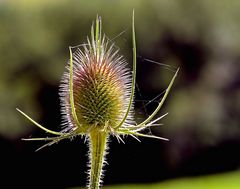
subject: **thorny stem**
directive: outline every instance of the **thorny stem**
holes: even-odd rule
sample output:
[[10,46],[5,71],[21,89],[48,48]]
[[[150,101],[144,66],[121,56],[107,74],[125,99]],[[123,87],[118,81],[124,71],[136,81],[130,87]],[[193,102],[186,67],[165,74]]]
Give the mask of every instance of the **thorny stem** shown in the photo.
[[108,134],[104,131],[100,131],[99,129],[94,129],[96,130],[91,131],[90,136],[90,167],[91,165],[90,173],[90,182],[88,188],[89,189],[99,189],[100,187],[102,174],[102,170],[104,162],[104,158],[106,153],[107,142],[108,138]]
[[[89,139],[90,147],[89,145],[90,151],[90,175],[88,189],[99,189],[101,184],[102,172],[103,167],[104,163],[105,154],[106,154],[107,143],[109,134],[104,130],[99,128],[100,127],[95,127],[97,128],[92,129],[89,134]],[[101,18],[97,16],[96,20],[95,31],[95,41],[94,39],[94,33],[92,28],[92,37],[96,44],[94,44],[96,51],[96,55],[97,61],[100,57],[101,46]]]

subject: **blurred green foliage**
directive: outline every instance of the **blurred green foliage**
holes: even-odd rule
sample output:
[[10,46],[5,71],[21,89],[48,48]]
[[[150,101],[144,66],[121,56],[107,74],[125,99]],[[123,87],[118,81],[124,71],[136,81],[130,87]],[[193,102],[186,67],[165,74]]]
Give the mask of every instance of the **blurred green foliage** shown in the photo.
[[[145,188],[152,189],[238,189],[240,186],[240,173],[238,172],[231,172],[233,173],[228,173],[216,175],[205,176],[193,178],[185,178],[173,180],[166,181],[161,183],[143,184],[134,184],[126,185],[106,186],[102,188],[107,189],[147,189]],[[70,188],[73,189],[78,189],[76,188]]]
[[[81,0],[44,0],[40,1],[28,0],[6,0],[0,2],[0,131],[0,135],[7,138],[14,139],[30,134],[32,127],[26,127],[26,121],[14,110],[17,106],[36,119],[42,119],[42,108],[38,98],[38,94],[45,84],[57,87],[68,58],[68,46],[81,44],[85,41],[90,29],[91,23],[98,13],[103,19],[103,28],[110,40],[115,37],[121,32],[127,30],[114,40],[121,49],[121,53],[125,55],[131,64],[131,13],[135,8],[138,54],[142,56],[166,63],[181,68],[180,74],[165,108],[171,113],[164,121],[168,125],[152,131],[171,138],[169,153],[169,164],[174,167],[183,157],[196,151],[202,146],[213,146],[224,140],[239,140],[240,136],[240,91],[239,82],[240,66],[239,62],[240,58],[240,21],[240,0],[203,0],[199,1],[183,0],[174,1],[162,0],[124,0],[114,1],[104,0],[100,1],[94,0],[85,1]],[[158,94],[169,82],[171,74],[159,65],[148,73],[146,69],[139,74],[140,88]]]
[[[225,124],[228,120],[227,135],[239,134],[238,118],[226,115],[225,107],[237,104],[235,108],[239,113],[239,89],[226,97],[220,94],[221,90],[227,88],[235,78],[239,76],[236,67],[239,68],[238,58],[240,50],[240,40],[239,36],[240,26],[238,19],[240,15],[239,9],[240,5],[239,0],[223,1],[210,1],[206,0],[195,2],[189,0],[169,1],[164,0],[156,1],[132,0],[110,1],[106,0],[98,1],[91,0],[87,1],[74,0],[68,1],[64,0],[42,1],[23,0],[17,1],[0,1],[0,60],[1,64],[0,85],[1,96],[0,101],[1,105],[0,112],[0,133],[7,137],[16,137],[25,133],[28,128],[21,125],[26,124],[16,113],[14,108],[18,106],[36,117],[41,113],[40,106],[37,101],[36,95],[41,85],[39,78],[51,84],[58,85],[62,73],[68,56],[68,46],[82,43],[88,34],[91,23],[97,13],[103,17],[104,29],[111,39],[126,29],[126,33],[130,33],[129,29],[132,9],[136,9],[136,20],[138,51],[143,54],[162,54],[158,49],[158,44],[167,32],[175,38],[187,43],[197,43],[203,47],[206,52],[206,63],[197,81],[188,87],[183,86],[174,92],[173,101],[170,108],[172,122],[168,128],[176,131],[174,125],[185,127],[196,123],[198,129],[205,133],[207,142],[215,141],[222,132],[226,134]],[[151,79],[154,90],[167,85],[166,72],[159,77],[160,66]],[[117,44],[122,48],[122,52],[129,56],[132,54],[128,35],[116,39]],[[169,65],[179,65],[180,61],[178,56],[172,52],[168,52],[164,57]],[[178,83],[184,83],[184,69]],[[227,121],[222,119],[227,117]]]

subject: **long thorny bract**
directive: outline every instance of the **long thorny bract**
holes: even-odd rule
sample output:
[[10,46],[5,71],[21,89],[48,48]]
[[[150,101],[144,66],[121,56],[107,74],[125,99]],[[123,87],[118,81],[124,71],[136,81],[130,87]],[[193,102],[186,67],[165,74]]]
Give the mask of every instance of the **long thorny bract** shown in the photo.
[[[178,73],[179,68],[175,73],[162,98],[157,107],[147,119],[138,124],[130,120],[132,113],[136,79],[136,47],[134,17],[133,11],[132,22],[132,35],[133,57],[133,68],[131,76],[124,67],[125,63],[121,57],[116,56],[119,51],[114,51],[114,45],[108,46],[109,43],[102,34],[102,27],[101,18],[97,16],[94,32],[94,23],[91,29],[91,41],[88,37],[88,43],[83,45],[83,50],[78,49],[74,54],[72,51],[75,47],[69,47],[70,59],[68,67],[68,72],[64,77],[64,84],[62,85],[63,93],[61,98],[64,102],[63,110],[68,128],[58,132],[47,129],[35,121],[19,109],[17,109],[21,114],[38,127],[48,133],[57,136],[44,138],[34,138],[22,139],[29,141],[47,141],[49,142],[38,149],[38,150],[56,143],[64,139],[70,139],[76,136],[86,136],[89,142],[90,154],[90,167],[88,188],[93,189],[98,189],[101,185],[102,169],[104,164],[108,138],[111,135],[117,138],[118,141],[124,141],[120,136],[129,135],[139,140],[137,137],[143,137],[154,138],[164,140],[169,140],[155,135],[141,133],[141,131],[149,127],[161,125],[157,123],[161,118],[166,117],[167,113],[160,117],[154,118],[158,113],[167,97],[176,77]],[[84,91],[80,91],[82,94],[78,94],[82,86],[82,82],[87,82],[88,90],[85,95]],[[126,89],[119,98],[114,97],[119,93],[113,93],[121,89]],[[89,105],[88,103],[94,100],[100,100],[97,104]],[[116,113],[117,111],[121,115],[109,115],[109,113]],[[81,99],[88,104],[83,105]],[[97,114],[96,111],[104,111]],[[130,77],[132,82],[128,82]],[[84,75],[85,72],[90,75]],[[76,77],[80,77],[79,81]],[[92,96],[93,100],[88,95]],[[124,72],[120,70],[125,70]]]
[[134,17],[134,13],[133,11],[132,22],[132,37],[133,53],[133,64],[132,79],[131,94],[129,102],[127,109],[127,110],[124,117],[120,123],[116,128],[117,129],[118,129],[122,126],[126,119],[131,109],[133,101],[135,89],[136,77],[136,48],[135,31],[135,27],[134,23],[135,25]]

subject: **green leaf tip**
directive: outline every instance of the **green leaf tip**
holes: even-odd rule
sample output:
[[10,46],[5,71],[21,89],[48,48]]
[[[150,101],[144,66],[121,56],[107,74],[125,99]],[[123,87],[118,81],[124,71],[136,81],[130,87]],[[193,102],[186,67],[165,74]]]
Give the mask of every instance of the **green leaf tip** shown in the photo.
[[158,113],[166,99],[170,91],[171,87],[172,87],[175,80],[177,76],[180,69],[181,68],[178,68],[173,77],[170,83],[167,88],[165,93],[162,99],[157,107],[154,111],[146,120],[139,124],[140,125],[144,125],[151,121],[156,114]]
[[63,135],[63,133],[50,130],[44,127],[35,121],[26,114],[19,109],[17,108],[15,109],[19,112],[26,118],[35,125],[41,129],[47,132],[48,133],[55,135]]

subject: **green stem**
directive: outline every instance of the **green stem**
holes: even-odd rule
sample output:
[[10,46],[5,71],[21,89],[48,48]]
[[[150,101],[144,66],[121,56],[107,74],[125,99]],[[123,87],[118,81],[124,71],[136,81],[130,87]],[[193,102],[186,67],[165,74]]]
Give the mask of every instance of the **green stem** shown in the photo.
[[101,131],[98,129],[94,129],[90,134],[90,164],[91,162],[90,176],[89,189],[99,189],[100,187],[101,180],[105,154],[106,154],[106,149],[107,145],[108,135],[105,131]]

